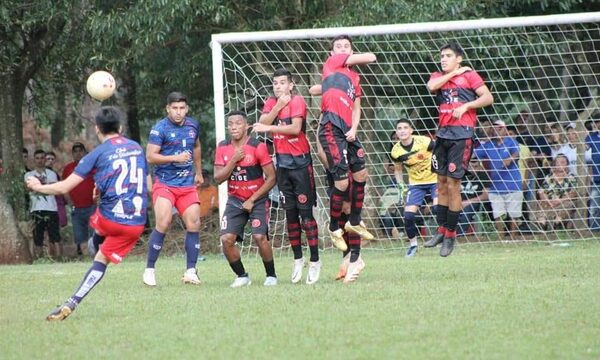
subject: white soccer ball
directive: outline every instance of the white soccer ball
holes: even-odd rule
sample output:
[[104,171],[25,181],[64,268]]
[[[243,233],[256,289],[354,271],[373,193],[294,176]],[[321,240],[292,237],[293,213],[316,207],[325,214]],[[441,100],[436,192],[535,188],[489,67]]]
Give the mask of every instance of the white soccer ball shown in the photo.
[[89,76],[87,80],[86,88],[89,95],[93,98],[97,100],[102,101],[111,97],[114,93],[116,88],[116,84],[113,76],[109,73],[105,71],[96,71]]

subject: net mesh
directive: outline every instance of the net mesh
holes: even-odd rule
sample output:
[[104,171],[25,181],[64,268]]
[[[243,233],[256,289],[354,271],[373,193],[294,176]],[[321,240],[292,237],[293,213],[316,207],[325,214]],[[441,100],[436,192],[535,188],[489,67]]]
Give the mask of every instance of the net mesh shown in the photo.
[[[591,239],[600,227],[600,210],[590,171],[597,153],[585,155],[587,137],[595,131],[594,112],[597,108],[600,37],[598,23],[587,23],[506,28],[361,36],[353,37],[354,52],[371,52],[377,55],[377,63],[358,68],[363,91],[362,104],[362,118],[358,136],[365,149],[369,174],[363,218],[377,238],[367,246],[375,250],[406,247],[402,218],[403,206],[398,187],[391,184],[393,174],[389,153],[394,143],[393,137],[396,121],[400,118],[410,118],[418,135],[435,136],[438,112],[434,97],[425,87],[431,73],[439,69],[439,47],[449,42],[458,42],[465,51],[464,65],[472,67],[481,75],[495,98],[493,106],[478,110],[480,125],[477,141],[486,142],[485,120],[501,120],[511,127],[514,136],[529,143],[520,149],[523,161],[530,149],[530,159],[522,165],[532,178],[529,191],[525,191],[524,212],[521,225],[507,233],[503,231],[510,221],[495,221],[488,202],[482,203],[473,216],[460,226],[466,241],[480,243],[517,240],[546,242]],[[225,112],[242,108],[248,113],[250,123],[258,120],[264,102],[271,93],[271,76],[275,68],[284,66],[293,73],[297,92],[304,96],[309,107],[307,135],[315,150],[317,120],[320,113],[320,98],[308,95],[309,86],[321,83],[321,67],[329,52],[331,39],[311,39],[230,43],[222,44]],[[331,246],[327,233],[329,201],[325,191],[327,185],[324,169],[312,151],[319,199],[314,214],[318,221],[321,243],[326,248]],[[570,167],[574,180],[564,195],[557,196],[556,186],[544,185],[545,176],[556,177],[552,161],[559,152],[568,152],[574,161]],[[272,191],[273,206],[270,235],[275,247],[285,249],[288,245],[285,232],[285,212],[277,204],[277,193]],[[424,205],[416,220],[422,237],[431,234],[437,226],[428,206]],[[552,198],[571,196],[571,201],[563,201],[557,207],[544,200],[544,194]],[[384,225],[382,218],[390,218],[396,226]],[[247,240],[243,246],[250,251],[252,246]]]

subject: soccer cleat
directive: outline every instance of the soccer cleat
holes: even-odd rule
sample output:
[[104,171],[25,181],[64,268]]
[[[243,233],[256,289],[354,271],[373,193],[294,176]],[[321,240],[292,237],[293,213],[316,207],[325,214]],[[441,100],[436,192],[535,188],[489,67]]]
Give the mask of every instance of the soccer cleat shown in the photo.
[[306,280],[306,284],[310,285],[314,284],[318,281],[320,276],[321,264],[320,260],[315,262],[310,262],[308,270],[308,274]]
[[363,221],[356,225],[352,225],[349,221],[345,224],[344,228],[346,232],[352,232],[359,235],[363,240],[370,241],[374,239],[374,237],[367,229]]
[[144,270],[143,277],[143,282],[148,286],[156,286],[155,273],[155,269],[153,268],[147,268]]
[[413,257],[416,255],[418,248],[418,246],[414,245],[416,246],[410,246],[405,256],[406,257],[408,258]]
[[268,276],[265,280],[263,284],[263,286],[276,286],[278,281],[277,278],[278,277]]
[[452,252],[454,248],[454,244],[456,239],[455,237],[444,237],[441,249],[440,250],[440,256],[445,257],[449,256]]
[[334,231],[329,230],[329,234],[333,243],[335,247],[342,251],[347,251],[348,247],[343,237],[344,232],[341,228]]
[[301,281],[303,273],[304,262],[304,258],[299,258],[301,259],[295,259],[294,262],[293,270],[291,278],[291,282],[295,284]]
[[433,235],[431,239],[424,243],[424,247],[429,248],[434,247],[443,242],[444,238],[444,234],[442,233],[435,233],[437,234]]
[[97,250],[94,245],[93,236],[89,238],[87,244],[88,253],[90,256],[90,257],[94,258],[97,252]]
[[187,269],[182,278],[182,282],[185,284],[199,285],[201,282],[197,274],[197,272],[195,268],[189,268],[191,269]]
[[340,265],[339,270],[335,278],[335,280],[341,280],[345,278],[349,264],[350,253],[348,253],[343,259]]
[[47,314],[46,320],[49,321],[61,321],[68,317],[75,309],[76,308],[76,304],[71,301],[66,301],[65,303],[59,306],[48,315]]
[[362,259],[363,258],[359,256],[359,258],[354,262],[350,262],[347,269],[347,272],[344,278],[343,282],[344,284],[348,284],[353,282],[357,280],[359,276],[361,271],[365,268],[366,265]]
[[248,277],[250,276],[240,276],[239,278],[238,276],[230,286],[232,288],[238,288],[251,285],[251,279]]

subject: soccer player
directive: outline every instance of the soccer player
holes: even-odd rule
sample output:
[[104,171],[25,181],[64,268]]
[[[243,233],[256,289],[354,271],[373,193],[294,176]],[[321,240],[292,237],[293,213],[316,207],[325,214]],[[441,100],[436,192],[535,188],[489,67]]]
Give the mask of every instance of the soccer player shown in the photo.
[[280,68],[273,73],[273,87],[274,97],[269,97],[264,105],[262,114],[258,123],[254,124],[254,132],[272,132],[277,162],[277,184],[286,214],[288,236],[294,255],[294,262],[291,281],[297,284],[302,278],[302,273],[304,265],[301,242],[301,229],[305,234],[310,252],[310,261],[306,283],[313,284],[317,282],[320,275],[321,263],[319,259],[318,236],[318,226],[313,214],[313,208],[316,204],[316,191],[309,143],[305,134],[307,109],[305,101],[301,95],[292,93],[294,86],[292,75],[286,68]]
[[403,167],[407,169],[409,182],[408,190],[406,194],[404,213],[404,221],[406,234],[410,242],[410,246],[405,257],[412,257],[416,255],[418,247],[417,238],[417,228],[415,222],[417,212],[424,202],[426,195],[431,196],[433,203],[433,213],[436,213],[437,199],[437,175],[431,171],[431,161],[434,144],[429,137],[413,135],[413,127],[410,121],[406,119],[399,119],[396,124],[396,134],[399,140],[394,146],[391,151],[391,156],[395,163],[395,175],[398,185],[403,184]]
[[189,110],[186,96],[179,92],[172,92],[167,97],[167,103],[166,107],[167,117],[157,123],[150,132],[147,148],[147,159],[149,163],[154,165],[154,179],[152,193],[156,225],[149,239],[147,265],[143,275],[143,282],[149,286],[156,286],[155,271],[155,265],[163,245],[165,235],[172,221],[174,206],[182,218],[186,228],[185,242],[186,258],[186,270],[182,278],[183,283],[196,285],[200,283],[196,269],[199,250],[200,210],[199,200],[196,188],[203,183],[201,160],[201,147],[199,139],[199,126],[197,121],[187,116]]
[[228,181],[228,198],[221,222],[220,240],[223,248],[223,252],[230,266],[237,277],[230,286],[236,288],[251,285],[251,280],[242,263],[240,253],[236,245],[236,241],[242,241],[246,223],[250,220],[252,231],[252,237],[258,247],[267,274],[263,286],[277,286],[277,281],[271,245],[268,238],[268,228],[270,204],[267,196],[269,191],[276,183],[276,176],[274,167],[266,145],[255,138],[249,138],[248,133],[249,126],[245,112],[239,111],[233,111],[227,116],[228,130],[230,138],[219,143],[215,152],[214,169],[214,178],[219,184]]
[[94,177],[100,196],[100,205],[91,219],[91,224],[98,235],[105,238],[96,255],[92,264],[75,293],[63,304],[50,313],[46,319],[52,321],[63,320],[71,314],[84,298],[102,279],[110,262],[119,264],[137,242],[144,228],[147,208],[147,168],[143,150],[139,144],[122,136],[120,132],[121,113],[115,107],[102,107],[95,116],[96,132],[101,144],[82,158],[71,175],[62,181],[50,184],[41,184],[38,178],[32,176],[26,179],[27,185],[31,190],[41,193],[54,195],[67,193],[84,181],[87,176],[95,171]]
[[461,66],[464,54],[463,50],[457,43],[450,43],[440,48],[441,64],[441,72],[434,72],[427,84],[428,90],[436,95],[436,100],[439,107],[439,124],[432,160],[432,169],[438,176],[438,199],[437,216],[438,229],[435,235],[423,245],[427,247],[434,247],[442,242],[440,256],[446,257],[452,253],[456,236],[456,228],[462,207],[460,185],[471,156],[474,131],[477,120],[476,109],[484,107],[493,103],[493,96],[477,72],[466,66]]

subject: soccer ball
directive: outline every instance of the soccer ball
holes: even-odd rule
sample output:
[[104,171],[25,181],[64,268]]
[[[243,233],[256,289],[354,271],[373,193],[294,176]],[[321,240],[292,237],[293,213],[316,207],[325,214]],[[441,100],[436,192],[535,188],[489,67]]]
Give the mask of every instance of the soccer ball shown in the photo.
[[111,97],[115,91],[116,85],[115,81],[112,75],[105,71],[97,71],[88,76],[86,87],[87,91],[91,97],[97,100],[102,101]]

